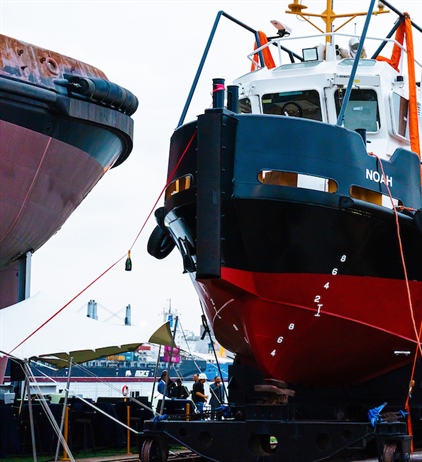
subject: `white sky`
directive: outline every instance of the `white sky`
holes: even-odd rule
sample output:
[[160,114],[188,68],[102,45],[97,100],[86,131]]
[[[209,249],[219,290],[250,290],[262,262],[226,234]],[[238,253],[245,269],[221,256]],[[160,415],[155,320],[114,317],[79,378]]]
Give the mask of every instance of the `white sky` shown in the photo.
[[[32,294],[42,291],[64,305],[125,254],[134,241],[166,182],[167,160],[170,138],[178,122],[204,48],[218,11],[222,10],[253,28],[274,36],[276,31],[269,22],[275,18],[293,28],[293,34],[317,32],[292,15],[283,14],[290,0],[264,1],[260,0],[130,1],[0,0],[0,33],[58,52],[98,67],[114,82],[130,90],[138,97],[140,104],[134,116],[135,126],[134,150],[128,160],[119,167],[108,172],[56,235],[32,257]],[[124,272],[124,260],[82,294],[71,306],[79,309],[91,299],[124,317],[124,307],[130,303],[132,307],[132,324],[145,323],[155,328],[160,321],[162,309],[171,298],[172,307],[178,310],[183,328],[199,332],[201,310],[188,274],[182,274],[182,261],[176,249],[164,260],[156,260],[146,252],[146,243],[155,223],[153,215],[132,250],[133,272]],[[253,49],[253,36],[222,17],[210,56],[187,119],[190,120],[210,106],[212,78],[221,77],[229,84],[235,78],[249,71],[250,65],[245,56]],[[372,18],[369,35],[385,35],[391,28],[396,17],[394,12]],[[420,0],[390,0],[400,11],[407,11],[418,25],[422,25]],[[333,5],[336,13],[368,10],[370,0],[336,0]],[[325,1],[307,0],[308,12],[319,13],[325,9]],[[341,31],[354,34],[355,21]],[[357,20],[357,33],[361,31],[364,19]],[[164,205],[162,197],[157,206]],[[325,25],[316,19],[322,29]]]

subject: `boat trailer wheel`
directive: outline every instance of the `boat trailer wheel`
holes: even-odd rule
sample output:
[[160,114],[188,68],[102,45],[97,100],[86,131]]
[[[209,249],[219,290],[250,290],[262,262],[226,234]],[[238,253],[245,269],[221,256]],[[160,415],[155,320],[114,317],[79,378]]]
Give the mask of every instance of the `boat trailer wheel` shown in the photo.
[[302,117],[303,113],[302,109],[299,104],[296,103],[292,101],[290,101],[283,105],[283,106],[281,110],[282,115],[286,115],[292,117]]
[[168,456],[168,447],[163,441],[158,438],[151,438],[144,440],[140,452],[140,458],[141,462],[167,462]]
[[397,445],[395,444],[387,444],[384,446],[383,453],[383,462],[393,462],[394,460],[394,454],[396,450]]
[[406,457],[407,455],[403,458],[398,459],[396,456],[398,455],[397,448],[397,444],[392,442],[385,444],[383,449],[382,458],[382,462],[393,462],[397,460],[402,460],[406,461],[411,459]]

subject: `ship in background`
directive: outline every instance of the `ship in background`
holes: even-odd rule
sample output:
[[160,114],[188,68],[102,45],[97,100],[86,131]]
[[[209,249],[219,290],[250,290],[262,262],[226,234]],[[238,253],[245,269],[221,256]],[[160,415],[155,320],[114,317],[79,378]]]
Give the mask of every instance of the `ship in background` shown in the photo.
[[133,115],[138,106],[138,100],[130,91],[109,81],[104,73],[92,66],[51,51],[0,34],[0,299],[0,309],[12,305],[29,297],[30,256],[49,240],[61,227],[86,196],[108,170],[122,164],[133,149]]
[[[228,367],[233,362],[229,354],[215,340],[212,332],[208,332],[207,326],[201,325],[199,336],[189,330],[182,329],[177,310],[173,309],[169,300],[168,306],[162,309],[162,324],[168,323],[170,331],[174,337],[174,347],[162,346],[152,343],[145,343],[141,345],[134,351],[126,352],[99,358],[79,364],[73,363],[71,369],[67,367],[59,369],[41,361],[31,361],[30,365],[33,378],[38,384],[51,384],[55,382],[62,386],[70,378],[71,384],[82,383],[125,384],[133,388],[134,384],[142,382],[153,382],[166,370],[170,371],[170,375],[173,379],[180,378],[184,381],[193,381],[193,374],[206,373],[208,380],[213,380],[216,375],[221,376],[225,381],[228,377]],[[78,311],[86,310],[86,316],[99,321],[102,317],[104,308],[94,300],[91,300]],[[21,376],[21,369],[17,367],[14,375],[13,360],[11,360],[5,374],[5,383],[17,381],[16,376]],[[124,325],[131,325],[131,305],[127,305],[125,311]]]

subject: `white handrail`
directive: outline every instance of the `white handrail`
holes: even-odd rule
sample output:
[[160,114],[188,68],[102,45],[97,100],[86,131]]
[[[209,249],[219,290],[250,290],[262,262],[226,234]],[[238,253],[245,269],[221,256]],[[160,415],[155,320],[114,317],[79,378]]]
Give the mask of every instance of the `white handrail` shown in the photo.
[[[285,42],[293,41],[297,41],[307,39],[320,39],[323,37],[338,37],[355,38],[360,39],[360,36],[355,34],[350,34],[340,33],[328,33],[308,35],[304,36],[292,37],[283,37],[272,39],[267,43],[256,49],[252,52],[247,55],[247,59],[248,59],[255,65],[256,69],[261,68],[260,64],[254,61],[254,56],[261,51],[266,48],[273,44],[277,44],[280,65],[282,64],[281,51],[280,45],[284,45]],[[403,51],[407,54],[407,51],[405,47],[393,38],[385,38],[367,36],[365,41],[369,40],[383,42],[389,42],[396,45]],[[415,63],[418,67],[422,69],[422,64],[415,59]]]

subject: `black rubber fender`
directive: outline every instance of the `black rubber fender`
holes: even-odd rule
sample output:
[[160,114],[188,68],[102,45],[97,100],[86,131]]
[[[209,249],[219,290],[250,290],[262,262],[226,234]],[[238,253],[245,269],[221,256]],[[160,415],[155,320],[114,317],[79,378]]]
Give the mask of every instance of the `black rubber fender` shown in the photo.
[[148,253],[158,259],[163,259],[169,255],[175,246],[175,243],[172,238],[169,232],[157,225],[154,229],[149,238],[147,245],[147,249]]
[[63,78],[68,81],[67,87],[69,92],[78,94],[83,96],[87,99],[107,106],[130,116],[137,110],[138,104],[138,100],[134,94],[122,87],[114,83],[103,79],[91,77],[91,78],[72,75],[64,74]]

